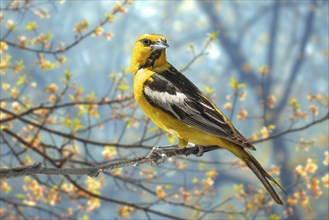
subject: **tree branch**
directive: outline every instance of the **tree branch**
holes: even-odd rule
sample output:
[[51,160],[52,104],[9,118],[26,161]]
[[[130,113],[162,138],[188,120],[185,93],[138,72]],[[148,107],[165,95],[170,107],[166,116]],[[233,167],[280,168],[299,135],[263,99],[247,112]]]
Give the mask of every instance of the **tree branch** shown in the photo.
[[[67,133],[60,131],[52,129],[37,123],[24,118],[12,112],[0,107],[0,111],[2,111],[7,114],[11,115],[14,118],[16,118],[20,120],[20,121],[33,126],[47,132],[63,137],[85,143],[86,144],[91,144],[97,146],[107,146],[109,145],[119,147],[128,148],[132,147],[131,145],[127,145],[116,143],[103,142],[95,141],[88,139],[76,136],[75,134]],[[10,135],[14,134],[9,129],[4,128],[3,131],[10,134]],[[149,147],[141,145],[137,146],[145,149],[149,149]]]
[[[19,44],[5,40],[5,36],[0,39],[10,46],[14,48],[15,48],[31,52],[41,53],[46,54],[50,54],[55,55],[63,53],[68,51],[85,39],[92,35],[94,33],[95,29],[96,28],[93,28],[85,34],[80,36],[74,41],[64,48],[54,50],[53,51],[51,47],[49,50],[41,49],[37,49],[29,47],[24,47],[22,48]],[[108,19],[103,19],[105,20],[100,21],[97,27],[101,27],[108,23]],[[129,3],[127,0],[124,0],[122,4],[123,6]],[[111,13],[113,16],[119,12],[121,11],[117,10]]]
[[[8,178],[6,179],[17,177],[29,175],[37,175],[41,174],[50,175],[81,175],[98,176],[102,172],[107,169],[111,170],[124,167],[131,166],[138,166],[147,163],[156,164],[164,158],[160,155],[165,155],[165,158],[180,156],[198,155],[199,151],[198,145],[190,148],[178,148],[177,145],[172,145],[171,148],[165,148],[161,149],[161,154],[152,151],[150,154],[140,157],[133,158],[133,159],[110,162],[95,166],[80,168],[48,168],[42,167],[42,163],[37,162],[32,165],[25,166],[13,168],[0,168],[0,178]],[[205,149],[205,152],[211,151],[217,149],[221,149],[217,146],[210,146]]]
[[[38,110],[46,109],[49,110],[53,110],[61,108],[74,106],[79,105],[83,105],[88,106],[95,105],[100,106],[104,105],[121,104],[125,102],[133,99],[133,95],[131,95],[121,98],[113,99],[108,101],[104,101],[102,100],[98,102],[83,101],[79,101],[64,103],[55,105],[47,106],[40,105],[40,106],[32,108],[32,107],[27,110],[28,111],[23,112],[18,115],[2,119],[1,121],[0,119],[0,123],[4,123],[15,119],[18,117],[21,117],[32,113]],[[3,108],[0,108],[0,112],[2,109]]]
[[[106,163],[100,165],[88,167],[80,168],[46,168],[42,167],[40,162],[27,166],[12,168],[0,168],[0,178],[8,178],[6,179],[27,175],[34,175],[38,174],[53,175],[83,175],[96,176],[100,173],[107,169],[111,170],[124,167],[131,166],[138,166],[146,163],[157,164],[164,159],[162,155],[166,158],[181,156],[198,155],[200,147],[196,146],[188,148],[178,148],[177,145],[172,145],[172,146],[160,149],[161,150],[161,154],[153,152],[153,149],[150,154],[128,160],[124,160]],[[312,126],[322,122],[329,119],[329,111],[326,115],[321,118],[303,126],[298,128],[291,128],[285,131],[271,136],[267,138],[262,139],[252,142],[254,143],[258,143],[277,138],[286,134],[304,130]],[[217,146],[213,145],[211,146],[207,146],[204,150],[205,153],[211,151],[222,148]],[[3,129],[3,131],[7,132],[7,129]]]
[[309,14],[306,16],[304,24],[304,29],[303,33],[301,37],[300,43],[297,54],[298,55],[295,60],[292,67],[290,75],[283,92],[284,95],[280,101],[276,106],[275,108],[275,112],[281,112],[281,111],[286,104],[290,96],[291,92],[293,88],[294,82],[302,66],[305,59],[305,56],[306,46],[312,35],[313,28],[315,17],[315,11],[317,11],[312,8],[317,6],[316,5],[316,1],[312,2],[310,2],[309,10]]
[[317,124],[325,121],[329,119],[329,111],[326,115],[321,118],[303,126],[296,128],[289,128],[285,131],[275,134],[266,138],[257,140],[252,142],[253,143],[258,143],[266,141],[277,138],[281,136],[285,135],[289,133],[292,133],[307,129],[308,128]]

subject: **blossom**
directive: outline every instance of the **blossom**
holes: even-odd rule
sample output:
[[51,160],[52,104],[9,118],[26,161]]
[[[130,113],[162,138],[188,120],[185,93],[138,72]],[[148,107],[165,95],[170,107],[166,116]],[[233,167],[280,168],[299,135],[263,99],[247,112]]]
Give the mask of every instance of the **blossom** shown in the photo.
[[274,175],[280,175],[281,169],[281,167],[280,166],[272,165],[271,169],[271,173]]
[[107,158],[105,159],[111,160],[113,157],[114,156],[118,155],[117,154],[116,148],[111,146],[106,146],[104,150],[102,152],[103,157]]
[[293,206],[298,204],[298,198],[297,198],[293,195],[294,196],[289,195],[286,202],[287,202],[288,205]]
[[86,188],[92,192],[97,192],[102,189],[104,185],[103,182],[103,178],[96,178],[88,176],[85,181],[85,184]]
[[46,89],[45,91],[49,93],[55,93],[58,89],[58,88],[57,84],[53,83],[51,83]]
[[111,40],[113,36],[113,34],[109,32],[108,32],[104,34],[106,40]]
[[202,183],[203,189],[208,190],[206,189],[211,189],[214,183],[214,182],[213,178],[209,177],[208,177],[204,179],[203,178]]
[[269,136],[269,131],[267,127],[263,127],[260,132],[261,137],[264,138],[268,138]]
[[245,120],[248,114],[247,110],[243,109],[245,108],[240,108],[240,110],[237,116],[237,119],[240,120]]
[[232,104],[230,102],[226,102],[223,106],[223,109],[227,110],[231,110],[232,108]]
[[47,100],[49,101],[47,102],[54,103],[55,103],[57,99],[57,97],[56,96],[52,94],[52,95],[49,96]]
[[121,217],[128,218],[131,214],[134,209],[132,207],[125,205],[127,206],[125,206],[118,208],[117,213],[118,211],[118,213]]
[[15,30],[16,26],[14,22],[12,20],[8,20],[6,23],[7,28],[11,31]]
[[50,109],[40,108],[42,109],[38,109],[32,112],[34,112],[34,113],[40,116],[44,116],[48,114],[49,110]]
[[318,102],[320,102],[322,98],[322,95],[321,94],[317,94],[315,97]]
[[323,192],[322,193],[321,189],[319,185],[319,181],[320,183],[319,179],[315,178],[312,179],[307,181],[307,188],[311,190],[312,194],[313,195],[315,199],[317,199],[321,196]]
[[87,29],[89,26],[89,24],[87,20],[86,19],[81,22],[76,24],[74,28],[74,31],[80,34],[81,34],[83,30]]
[[308,95],[307,96],[307,100],[311,102],[315,99],[315,96],[311,94],[310,94]]
[[4,180],[0,180],[0,184],[1,182],[0,187],[0,192],[10,193],[8,192],[10,192],[12,188],[11,188],[10,184],[9,184],[3,179]]
[[263,66],[258,69],[258,70],[261,75],[265,75],[269,74],[270,71],[268,67],[267,66]]
[[163,186],[157,186],[156,188],[156,192],[155,190],[157,198],[161,200],[165,198],[167,194],[165,192],[163,188]]
[[94,36],[98,37],[102,35],[104,31],[102,27],[99,26],[95,28],[93,34]]
[[20,104],[17,102],[13,102],[12,105],[12,107],[15,112],[19,112],[20,110]]
[[4,90],[8,90],[10,88],[10,84],[3,82],[2,85],[2,89]]
[[183,170],[187,165],[187,163],[185,162],[177,162],[177,163],[176,169],[179,170]]
[[258,135],[255,133],[253,133],[249,139],[251,140],[249,141],[253,141],[251,142],[256,141],[258,140]]
[[186,201],[190,199],[192,198],[190,197],[192,197],[190,192],[184,188],[182,186],[179,190],[180,193],[183,197],[185,202]]
[[128,11],[121,3],[117,2],[113,7],[112,10],[112,14],[114,14],[118,12],[125,13]]
[[313,116],[317,116],[319,114],[318,107],[314,105],[310,105],[308,108],[309,112],[310,110]]
[[20,92],[19,91],[16,87],[15,87],[11,89],[10,92],[10,96],[15,99],[17,98]]
[[37,85],[37,83],[35,82],[31,82],[30,86],[33,88],[35,88]]
[[1,56],[0,63],[0,74],[5,73],[5,72],[10,65],[11,55],[7,54],[3,55],[5,56]]
[[87,207],[88,207],[86,211],[89,212],[93,211],[95,209],[100,207],[101,205],[100,199],[95,197],[91,197],[87,202]]
[[243,90],[240,94],[239,96],[240,100],[240,101],[244,101],[245,100],[247,95],[247,91]]
[[267,100],[267,104],[269,108],[273,108],[276,103],[276,97],[274,95],[270,95],[272,96],[269,96]]
[[78,146],[74,144],[75,145],[68,145],[64,146],[64,148],[62,150],[62,154],[64,158],[76,156],[80,155],[80,150],[79,146]]
[[306,176],[306,172],[304,168],[300,165],[298,165],[297,167],[296,165],[295,171],[298,176]]
[[206,173],[207,178],[208,177],[213,178],[217,176],[217,171],[214,169],[212,169],[210,170]]
[[305,119],[307,118],[307,113],[302,111],[298,109],[295,111],[295,116],[300,118]]
[[[1,108],[5,108],[6,106],[6,102],[4,101],[0,101],[0,106]],[[1,114],[0,113],[0,115],[1,115]]]
[[309,204],[309,196],[308,196],[305,194],[306,195],[302,196],[300,203],[301,206],[304,207],[308,204]]
[[315,173],[318,167],[314,162],[312,159],[308,159],[307,162],[306,166],[305,167],[305,171],[311,174]]
[[8,49],[8,46],[6,42],[2,41],[0,41],[0,54],[4,52],[4,51]]

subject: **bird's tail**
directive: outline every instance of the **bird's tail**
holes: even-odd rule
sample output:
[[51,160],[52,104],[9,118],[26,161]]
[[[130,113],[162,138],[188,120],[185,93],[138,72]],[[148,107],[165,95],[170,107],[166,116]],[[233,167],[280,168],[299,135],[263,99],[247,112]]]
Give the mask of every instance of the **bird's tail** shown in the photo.
[[245,149],[243,149],[244,151],[240,158],[245,162],[245,163],[253,172],[259,179],[270,194],[277,204],[283,205],[283,201],[281,199],[268,180],[269,180],[274,183],[285,193],[287,193],[285,191],[280,184],[275,181],[270,175],[271,174],[267,173],[257,160]]

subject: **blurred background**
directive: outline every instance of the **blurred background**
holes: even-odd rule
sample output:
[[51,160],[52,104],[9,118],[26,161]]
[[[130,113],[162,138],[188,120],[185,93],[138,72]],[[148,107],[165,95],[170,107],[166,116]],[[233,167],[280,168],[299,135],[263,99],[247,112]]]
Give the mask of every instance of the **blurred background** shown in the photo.
[[[134,44],[139,35],[146,33],[158,33],[166,36],[169,46],[167,53],[167,60],[181,71],[216,103],[244,135],[254,141],[257,151],[252,153],[287,191],[288,195],[281,194],[285,202],[283,208],[274,204],[255,176],[227,151],[217,150],[200,157],[195,156],[171,158],[159,166],[152,167],[148,164],[108,171],[95,178],[84,176],[54,176],[40,175],[10,179],[0,179],[1,186],[0,215],[5,219],[29,218],[42,219],[58,218],[101,219],[158,219],[162,218],[193,219],[238,219],[242,218],[297,219],[328,219],[328,105],[329,9],[327,1],[241,1],[134,1],[130,2],[98,1],[12,1],[3,0],[1,4],[1,67],[1,168],[14,167],[40,162],[46,167],[83,167],[120,159],[125,160],[147,154],[153,146],[173,144],[178,141],[157,129],[153,123],[146,118],[131,97],[133,85],[133,74],[129,73],[130,56]],[[41,125],[39,127],[13,116],[41,106],[48,106],[47,112],[32,111],[20,116]],[[90,105],[74,105],[79,101],[95,104]],[[115,104],[101,104],[112,100],[120,100]],[[66,107],[55,107],[64,103],[74,103]],[[90,141],[80,141],[73,137],[79,137]],[[73,136],[59,135],[56,131]],[[65,71],[69,76],[65,82]]]

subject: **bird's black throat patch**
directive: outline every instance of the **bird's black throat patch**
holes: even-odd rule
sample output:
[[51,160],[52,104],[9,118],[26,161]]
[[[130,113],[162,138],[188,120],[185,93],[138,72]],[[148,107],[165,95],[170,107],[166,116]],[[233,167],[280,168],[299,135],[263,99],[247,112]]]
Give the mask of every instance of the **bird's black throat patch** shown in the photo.
[[154,50],[156,51],[152,51],[151,54],[144,64],[139,67],[139,69],[145,68],[149,67],[154,66],[155,60],[156,62],[157,58],[158,60],[162,52],[162,50]]

